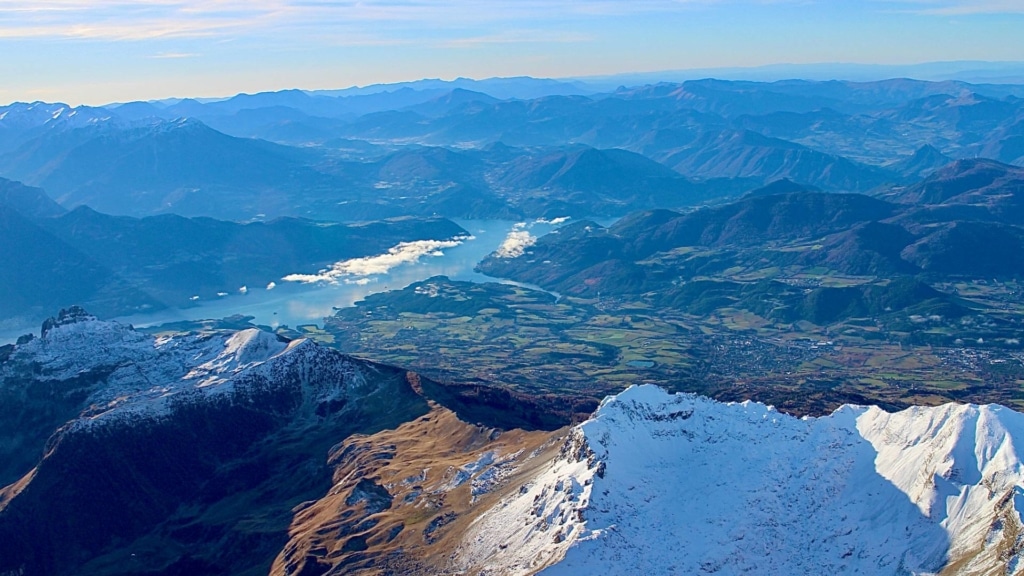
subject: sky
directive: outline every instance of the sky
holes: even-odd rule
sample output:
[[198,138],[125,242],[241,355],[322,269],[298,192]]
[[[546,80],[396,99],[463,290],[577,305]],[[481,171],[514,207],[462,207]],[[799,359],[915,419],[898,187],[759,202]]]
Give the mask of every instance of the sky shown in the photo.
[[326,89],[427,78],[481,78],[524,75],[559,78],[668,70],[830,62],[893,64],[957,60],[1024,61],[1024,0],[316,0],[0,0],[0,103],[37,100],[92,104],[173,97],[216,97],[287,88]]

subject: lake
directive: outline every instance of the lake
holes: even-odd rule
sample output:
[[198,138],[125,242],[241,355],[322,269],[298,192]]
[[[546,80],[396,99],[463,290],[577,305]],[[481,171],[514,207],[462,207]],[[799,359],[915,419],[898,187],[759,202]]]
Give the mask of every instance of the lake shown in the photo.
[[[515,222],[489,220],[469,221],[455,220],[458,224],[471,233],[474,237],[455,247],[442,250],[442,255],[425,255],[416,262],[401,264],[391,269],[385,274],[348,278],[349,282],[307,284],[279,281],[273,289],[250,287],[246,294],[233,294],[219,298],[197,300],[193,306],[121,317],[115,320],[141,327],[186,320],[217,319],[237,314],[253,316],[255,323],[276,327],[282,325],[294,327],[305,324],[321,324],[324,317],[333,315],[333,307],[347,307],[373,293],[399,289],[434,276],[443,275],[455,280],[482,282],[510,282],[489,277],[474,271],[476,264],[500,247],[511,232],[523,228]],[[529,223],[526,228],[534,236],[539,237],[559,227],[561,223],[539,221]],[[0,332],[0,344],[12,342],[21,334],[32,332],[38,333],[39,325]]]

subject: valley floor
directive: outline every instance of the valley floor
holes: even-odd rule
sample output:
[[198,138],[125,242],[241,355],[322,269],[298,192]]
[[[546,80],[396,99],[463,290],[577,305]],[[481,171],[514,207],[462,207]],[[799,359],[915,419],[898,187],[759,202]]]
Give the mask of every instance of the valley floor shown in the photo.
[[[948,335],[973,329],[934,321],[906,322],[910,329],[891,329],[871,318],[853,320],[821,327],[807,322],[787,324],[772,322],[746,311],[724,308],[702,317],[621,298],[586,299],[566,297],[556,301],[548,294],[517,287],[433,279],[398,292],[377,295],[328,319],[323,329],[308,325],[297,332],[346,352],[412,368],[446,381],[480,381],[530,392],[602,397],[633,384],[656,384],[672,390],[695,392],[726,400],[756,399],[795,414],[825,414],[844,403],[875,404],[891,408],[959,401],[997,403],[1024,409],[1024,353],[1017,346],[1001,346],[997,337],[988,345],[978,344],[977,337],[957,346]],[[1024,317],[1024,303],[1010,291],[975,285],[974,301],[1012,319],[1002,338],[1015,335],[1014,325]],[[941,335],[949,344],[911,343],[918,333]],[[437,290],[439,297],[415,300],[416,290]]]

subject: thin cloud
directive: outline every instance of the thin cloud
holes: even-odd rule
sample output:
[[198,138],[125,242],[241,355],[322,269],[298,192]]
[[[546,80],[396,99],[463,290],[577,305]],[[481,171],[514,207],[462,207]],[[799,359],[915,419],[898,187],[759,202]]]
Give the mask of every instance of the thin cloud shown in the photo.
[[904,0],[898,1],[886,0],[882,3],[887,4],[900,11],[924,15],[947,16],[963,16],[993,14],[1024,14],[1024,0]]
[[169,53],[161,53],[151,56],[151,58],[158,59],[182,59],[195,58],[201,55],[197,53],[191,53],[171,52]]
[[439,44],[444,47],[459,48],[473,48],[490,44],[520,44],[527,43],[531,44],[554,43],[581,43],[595,40],[592,35],[533,30],[535,31],[507,31],[492,35],[453,39]]
[[[381,36],[387,36],[388,29],[419,29],[423,28],[457,30],[462,27],[493,23],[559,21],[567,16],[604,17],[651,12],[672,12],[721,4],[765,4],[772,0],[633,0],[592,0],[585,2],[574,0],[446,0],[257,0],[246,2],[235,0],[158,0],[142,1],[108,0],[89,1],[81,0],[10,0],[0,3],[0,38],[57,38],[132,41],[152,39],[226,37],[256,31],[328,27],[340,33],[365,31],[365,23],[377,23]],[[457,40],[455,45],[469,46],[487,43],[546,42],[579,42],[584,38],[568,33],[547,38],[534,34],[501,33]],[[355,44],[372,43],[374,39],[358,38]],[[792,3],[799,0],[773,0]]]
[[285,7],[272,2],[245,3],[230,1],[197,2],[193,0],[176,2],[166,1],[127,2],[116,0],[100,0],[96,2],[86,2],[79,0],[44,0],[37,2],[14,0],[0,4],[0,38],[48,38],[93,39],[121,41],[193,37],[208,37],[228,35],[243,30],[269,26]]

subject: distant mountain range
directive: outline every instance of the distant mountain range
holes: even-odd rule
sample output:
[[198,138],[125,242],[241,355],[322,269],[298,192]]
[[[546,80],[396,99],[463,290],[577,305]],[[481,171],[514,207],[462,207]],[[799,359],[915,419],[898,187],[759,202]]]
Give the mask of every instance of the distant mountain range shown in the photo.
[[473,218],[515,218],[549,216],[614,215],[641,208],[694,205],[709,199],[742,193],[757,179],[722,179],[696,182],[642,155],[622,150],[599,150],[580,145],[532,149],[497,145],[478,150],[412,146],[361,161],[335,158],[322,150],[288,147],[259,140],[227,136],[197,121],[182,120],[120,130],[101,125],[51,133],[1,159],[0,168],[11,176],[44,187],[65,207],[86,205],[107,213],[139,217],[163,213],[245,220],[290,216],[344,220],[366,220],[410,214]]
[[263,214],[280,215],[289,211],[289,206],[305,194],[329,194],[335,181],[311,168],[308,155],[299,150],[252,139],[235,138],[220,133],[197,121],[183,120],[136,127],[117,128],[105,125],[96,125],[48,134],[20,148],[0,162],[0,170],[16,179],[41,185],[62,204],[69,207],[86,204],[100,211],[129,215],[147,215],[170,212],[191,216],[204,215],[241,219]]
[[709,68],[641,73],[622,74],[603,77],[585,77],[578,79],[595,88],[611,89],[618,86],[644,84],[665,81],[679,82],[707,78],[769,82],[799,78],[818,81],[841,80],[860,82],[871,82],[893,78],[908,78],[935,82],[953,80],[983,84],[1024,84],[1024,61],[950,61],[900,65],[840,63],[792,64],[779,64],[751,67]]
[[84,204],[103,212],[138,217],[166,213],[236,220],[290,216],[336,220],[373,219],[407,214],[464,217],[616,216],[640,209],[681,208],[732,198],[781,178],[830,192],[869,192],[913,184],[953,160],[981,157],[1024,166],[1024,88],[1018,85],[894,79],[867,82],[787,80],[763,82],[704,79],[625,86],[598,92],[578,83],[519,78],[482,81],[430,81],[329,92],[287,91],[239,95],[229,99],[123,103],[100,108],[37,103],[0,106],[0,176],[42,188],[67,209]]

